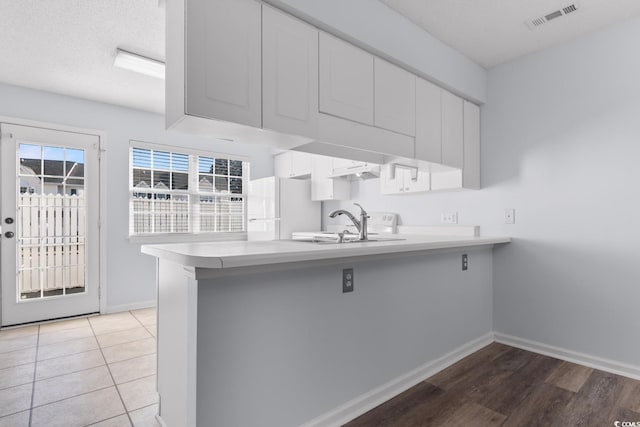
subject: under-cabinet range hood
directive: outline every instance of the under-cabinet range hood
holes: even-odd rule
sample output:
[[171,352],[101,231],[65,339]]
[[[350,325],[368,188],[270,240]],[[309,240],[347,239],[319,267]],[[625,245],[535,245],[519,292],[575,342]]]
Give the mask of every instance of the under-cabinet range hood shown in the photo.
[[334,168],[332,173],[330,176],[331,178],[342,177],[348,177],[348,176],[361,179],[367,179],[376,178],[380,176],[380,166],[376,164],[365,163],[361,163],[356,165],[344,167]]

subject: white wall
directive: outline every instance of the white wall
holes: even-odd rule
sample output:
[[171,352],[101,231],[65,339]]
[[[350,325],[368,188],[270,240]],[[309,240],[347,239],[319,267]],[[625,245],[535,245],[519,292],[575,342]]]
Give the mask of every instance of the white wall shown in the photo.
[[129,243],[128,236],[128,147],[131,139],[155,143],[168,144],[246,156],[250,157],[252,178],[273,175],[272,151],[267,148],[218,140],[199,138],[164,130],[164,116],[136,110],[9,85],[0,83],[0,116],[27,119],[57,124],[101,130],[106,132],[107,190],[107,224],[108,228],[107,267],[107,305],[110,310],[118,310],[155,301],[155,258],[140,254],[140,245]]
[[364,0],[265,0],[268,2],[314,24],[323,29],[340,36],[412,71],[466,98],[481,103],[486,102],[487,90],[487,71],[482,67],[434,37],[380,1]]
[[[494,256],[494,329],[498,332],[640,367],[640,319],[638,305],[640,298],[640,192],[640,58],[637,53],[640,36],[640,18],[624,23],[489,70],[488,103],[482,107],[482,190],[407,196],[379,196],[376,180],[354,184],[354,199],[370,210],[399,211],[403,224],[439,224],[441,212],[458,211],[461,224],[480,224],[483,234],[509,234],[515,242],[496,249]],[[503,225],[503,208],[516,208],[516,225]],[[339,206],[353,209],[348,202],[324,204],[324,219],[329,210]]]

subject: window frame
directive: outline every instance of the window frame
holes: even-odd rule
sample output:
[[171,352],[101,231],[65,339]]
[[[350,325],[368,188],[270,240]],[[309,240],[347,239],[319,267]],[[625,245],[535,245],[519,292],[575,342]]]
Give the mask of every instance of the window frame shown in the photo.
[[[230,241],[247,240],[248,214],[247,210],[250,167],[249,157],[245,156],[211,151],[188,147],[158,143],[154,143],[132,139],[128,146],[128,228],[127,232],[129,241],[133,243],[169,243],[211,241]],[[173,193],[187,195],[189,209],[188,232],[138,233],[132,235],[132,207],[133,193],[142,191],[133,187],[133,163],[132,154],[134,148],[146,150],[160,151],[178,154],[184,154],[189,156],[188,179],[188,190],[167,190]],[[206,196],[242,197],[244,206],[243,223],[244,231],[236,232],[207,231],[203,232],[193,232],[193,226],[197,220],[193,213],[194,205],[198,203],[200,196]],[[243,161],[242,177],[242,194],[199,192],[199,173],[198,157],[213,158],[223,158],[229,161]],[[151,187],[148,193],[166,193],[167,191],[157,190]]]

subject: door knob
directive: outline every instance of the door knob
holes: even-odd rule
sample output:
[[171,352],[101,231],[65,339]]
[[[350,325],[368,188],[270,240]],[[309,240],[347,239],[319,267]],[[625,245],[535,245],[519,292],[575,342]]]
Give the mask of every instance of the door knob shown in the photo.
[[14,219],[10,217],[6,217],[8,218],[5,218],[5,223],[8,224],[12,224],[14,221]]
[[7,238],[13,238],[15,234],[13,233],[15,232],[8,231],[4,233],[4,236]]

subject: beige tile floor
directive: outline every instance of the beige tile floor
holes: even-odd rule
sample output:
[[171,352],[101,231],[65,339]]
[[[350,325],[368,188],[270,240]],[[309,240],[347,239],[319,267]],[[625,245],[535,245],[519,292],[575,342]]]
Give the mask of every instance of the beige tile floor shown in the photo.
[[0,427],[49,427],[100,426],[104,427],[159,426],[155,418],[158,409],[156,387],[156,311],[152,308],[141,310],[55,322],[0,331]]

